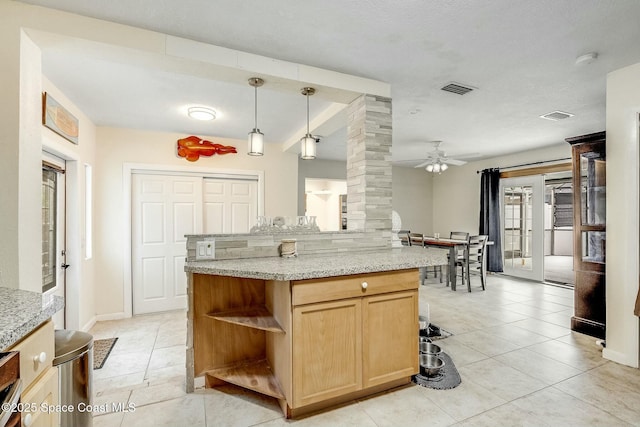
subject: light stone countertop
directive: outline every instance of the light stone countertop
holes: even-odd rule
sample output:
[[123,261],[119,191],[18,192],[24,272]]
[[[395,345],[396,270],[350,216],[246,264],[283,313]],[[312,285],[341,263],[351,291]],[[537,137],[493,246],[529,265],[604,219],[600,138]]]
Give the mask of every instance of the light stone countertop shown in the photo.
[[447,255],[448,251],[434,248],[410,247],[403,247],[375,251],[343,252],[331,254],[303,255],[293,258],[269,257],[211,261],[194,261],[185,263],[185,272],[192,273],[269,280],[287,281],[339,276],[376,272],[408,269],[448,264]]
[[0,287],[0,351],[4,350],[11,346],[28,334],[42,323],[50,318],[58,311],[64,307],[64,298],[57,296],[53,297],[44,308],[43,303],[42,294],[34,292],[3,287]]

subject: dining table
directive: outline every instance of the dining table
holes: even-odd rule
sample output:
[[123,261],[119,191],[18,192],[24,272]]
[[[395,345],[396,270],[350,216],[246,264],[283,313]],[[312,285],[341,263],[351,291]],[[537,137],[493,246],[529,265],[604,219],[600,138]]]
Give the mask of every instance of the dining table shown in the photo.
[[468,240],[464,240],[444,238],[439,238],[427,236],[423,236],[423,242],[424,246],[436,247],[449,250],[449,270],[447,279],[447,283],[451,288],[452,292],[456,290],[456,270],[457,252],[460,250],[467,251],[469,243]]

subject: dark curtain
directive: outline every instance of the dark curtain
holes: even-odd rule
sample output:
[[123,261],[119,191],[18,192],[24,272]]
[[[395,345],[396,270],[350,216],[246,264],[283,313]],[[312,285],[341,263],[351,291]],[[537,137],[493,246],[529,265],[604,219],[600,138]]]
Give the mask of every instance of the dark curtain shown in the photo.
[[499,185],[500,173],[498,169],[486,169],[482,171],[481,180],[481,193],[480,206],[479,229],[479,234],[488,236],[488,240],[494,242],[493,245],[488,245],[486,250],[487,264],[487,271],[492,272],[503,272],[501,244],[500,199],[500,189]]

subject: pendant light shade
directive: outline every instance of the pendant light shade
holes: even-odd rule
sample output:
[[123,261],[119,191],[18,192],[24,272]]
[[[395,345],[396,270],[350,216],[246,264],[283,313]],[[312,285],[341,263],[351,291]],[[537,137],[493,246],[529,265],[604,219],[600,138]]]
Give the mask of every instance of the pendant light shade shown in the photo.
[[249,79],[249,84],[254,87],[255,91],[255,99],[254,106],[255,116],[254,127],[252,131],[248,134],[248,147],[247,154],[253,156],[262,156],[264,153],[264,136],[258,128],[257,123],[257,88],[264,84],[264,80],[259,78],[254,77],[254,78]]
[[301,93],[306,96],[307,104],[307,132],[305,136],[300,140],[301,146],[301,159],[306,160],[311,160],[316,158],[316,144],[317,140],[310,134],[309,127],[309,97],[315,93],[315,89],[310,87],[306,87],[301,90]]

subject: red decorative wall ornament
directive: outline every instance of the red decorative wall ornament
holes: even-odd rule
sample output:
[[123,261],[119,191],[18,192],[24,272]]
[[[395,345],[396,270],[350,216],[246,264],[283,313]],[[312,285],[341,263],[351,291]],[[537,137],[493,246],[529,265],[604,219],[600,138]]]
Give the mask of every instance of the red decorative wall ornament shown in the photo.
[[199,159],[200,156],[211,156],[215,154],[222,155],[232,153],[237,153],[235,146],[226,146],[209,141],[200,139],[199,137],[193,136],[189,136],[189,137],[177,140],[177,153],[179,157],[183,157],[187,160],[193,162]]

